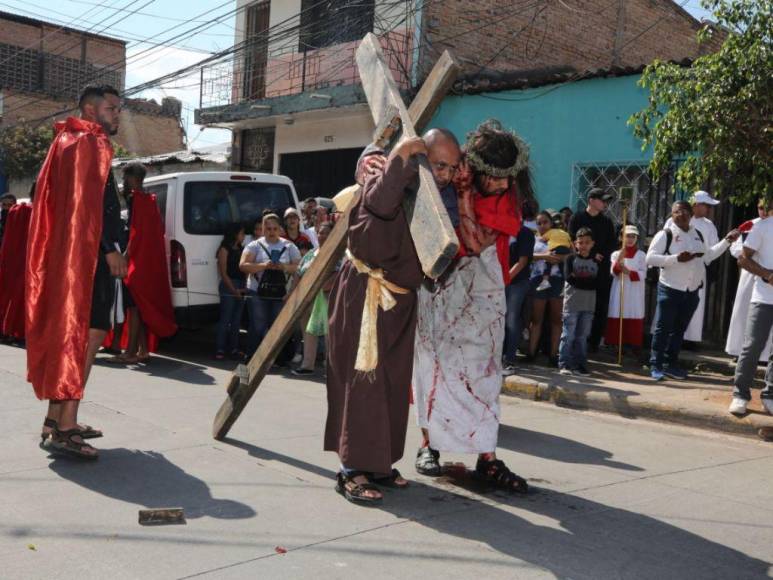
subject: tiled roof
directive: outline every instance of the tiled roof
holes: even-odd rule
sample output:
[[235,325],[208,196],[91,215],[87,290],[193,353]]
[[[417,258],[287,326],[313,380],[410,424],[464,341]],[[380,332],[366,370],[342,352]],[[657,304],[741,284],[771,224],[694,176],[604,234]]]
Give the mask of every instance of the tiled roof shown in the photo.
[[[643,64],[638,66],[602,68],[582,71],[567,66],[528,70],[494,71],[464,76],[456,82],[455,89],[459,92],[465,94],[475,94],[485,92],[495,92],[507,90],[516,90],[539,87],[572,81],[599,78],[619,77],[640,74],[647,65]],[[689,66],[692,62],[689,58],[675,63],[684,66]]]

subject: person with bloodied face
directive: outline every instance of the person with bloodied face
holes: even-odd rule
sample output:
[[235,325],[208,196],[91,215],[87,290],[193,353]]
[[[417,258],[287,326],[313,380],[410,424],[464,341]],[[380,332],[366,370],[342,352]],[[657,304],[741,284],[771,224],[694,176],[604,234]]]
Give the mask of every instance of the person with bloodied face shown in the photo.
[[512,472],[495,456],[499,426],[499,396],[502,384],[502,360],[506,306],[505,287],[510,281],[510,239],[519,233],[521,225],[520,200],[532,197],[528,165],[528,147],[516,134],[506,130],[496,121],[488,121],[469,134],[462,159],[451,182],[456,192],[459,217],[457,232],[461,242],[459,255],[438,283],[424,285],[419,291],[417,327],[412,382],[419,426],[422,430],[423,442],[417,453],[415,466],[419,473],[431,476],[440,475],[439,452],[477,454],[476,475],[506,491],[525,493],[528,489],[526,481]]

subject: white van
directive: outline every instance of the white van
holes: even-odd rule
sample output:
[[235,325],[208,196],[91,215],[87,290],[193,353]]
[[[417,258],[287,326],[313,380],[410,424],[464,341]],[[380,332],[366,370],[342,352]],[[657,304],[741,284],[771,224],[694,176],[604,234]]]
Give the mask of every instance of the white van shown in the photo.
[[251,235],[254,223],[266,208],[274,209],[281,217],[289,206],[298,208],[298,199],[292,181],[287,177],[261,173],[227,172],[193,172],[161,175],[145,179],[145,190],[156,195],[160,212],[165,224],[167,255],[170,271],[173,304],[178,325],[185,328],[194,328],[217,320],[219,304],[216,253],[227,227],[234,223],[244,224],[246,235]]

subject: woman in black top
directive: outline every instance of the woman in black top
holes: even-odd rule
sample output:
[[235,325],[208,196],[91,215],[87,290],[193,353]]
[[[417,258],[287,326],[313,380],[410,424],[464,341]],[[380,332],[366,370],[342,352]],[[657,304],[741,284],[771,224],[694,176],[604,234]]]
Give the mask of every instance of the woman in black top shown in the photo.
[[244,227],[239,224],[232,224],[228,229],[216,253],[218,272],[221,280],[219,285],[220,305],[220,315],[217,327],[215,359],[223,360],[227,352],[233,358],[239,360],[244,357],[239,348],[239,333],[244,301],[246,277],[239,267],[245,234]]

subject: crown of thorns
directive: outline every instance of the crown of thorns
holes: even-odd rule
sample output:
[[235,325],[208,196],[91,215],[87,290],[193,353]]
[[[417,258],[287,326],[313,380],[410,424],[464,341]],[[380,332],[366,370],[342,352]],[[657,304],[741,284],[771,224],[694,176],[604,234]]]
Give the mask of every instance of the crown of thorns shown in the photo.
[[529,161],[529,146],[520,136],[513,131],[506,131],[514,141],[518,152],[515,163],[511,167],[503,168],[493,166],[485,162],[473,149],[476,136],[471,136],[468,140],[465,146],[465,155],[466,159],[473,169],[484,174],[499,178],[508,177],[516,177],[520,172],[528,167]]

